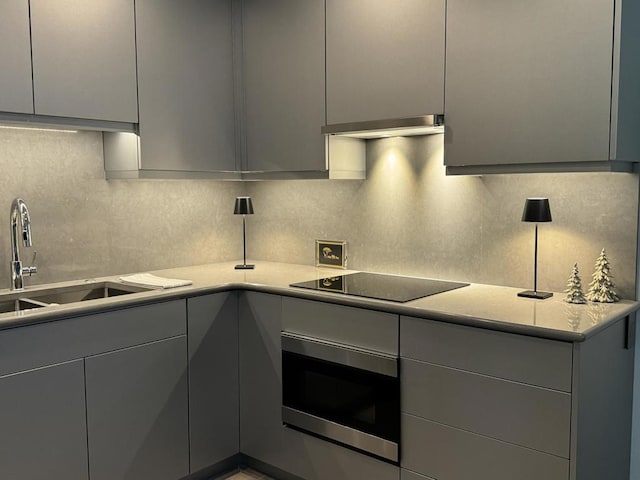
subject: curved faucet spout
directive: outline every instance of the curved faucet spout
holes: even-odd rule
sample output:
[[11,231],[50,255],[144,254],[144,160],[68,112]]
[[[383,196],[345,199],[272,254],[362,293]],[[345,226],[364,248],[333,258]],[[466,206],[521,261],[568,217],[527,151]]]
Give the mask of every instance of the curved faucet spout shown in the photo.
[[15,290],[19,290],[23,288],[23,274],[31,275],[37,272],[36,267],[23,267],[20,258],[18,239],[18,223],[20,223],[21,231],[21,238],[25,247],[32,247],[31,226],[31,222],[29,212],[26,203],[20,198],[15,198],[12,203],[10,213],[11,245],[11,289]]

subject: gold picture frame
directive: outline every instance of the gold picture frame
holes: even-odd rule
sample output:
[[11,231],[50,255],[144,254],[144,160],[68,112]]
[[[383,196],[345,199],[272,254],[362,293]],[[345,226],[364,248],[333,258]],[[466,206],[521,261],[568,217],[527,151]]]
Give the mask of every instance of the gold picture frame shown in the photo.
[[325,267],[343,269],[347,269],[346,241],[316,240],[316,267]]

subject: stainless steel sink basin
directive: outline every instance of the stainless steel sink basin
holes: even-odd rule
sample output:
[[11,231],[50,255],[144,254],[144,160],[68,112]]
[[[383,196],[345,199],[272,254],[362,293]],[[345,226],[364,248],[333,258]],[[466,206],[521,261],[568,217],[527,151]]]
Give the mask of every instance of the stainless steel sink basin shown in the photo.
[[84,282],[78,284],[59,287],[48,287],[11,292],[0,295],[0,313],[16,312],[45,307],[53,305],[74,303],[138,293],[153,290],[149,288],[122,284],[115,282]]
[[34,300],[48,304],[65,304],[132,294],[152,290],[149,288],[127,285],[114,282],[96,282],[94,283],[84,284],[53,288],[29,292],[25,292],[24,297],[29,300]]
[[0,301],[0,313],[16,312],[38,308],[45,306],[34,303],[27,300],[19,299],[12,300]]

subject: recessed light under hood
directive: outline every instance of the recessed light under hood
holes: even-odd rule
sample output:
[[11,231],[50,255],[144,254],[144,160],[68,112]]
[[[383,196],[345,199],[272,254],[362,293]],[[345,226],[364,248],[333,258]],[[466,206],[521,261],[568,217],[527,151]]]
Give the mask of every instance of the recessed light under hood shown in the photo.
[[365,139],[373,139],[389,137],[425,135],[444,133],[444,115],[437,114],[435,115],[427,115],[408,118],[392,119],[359,122],[336,124],[329,125],[322,127],[322,134],[327,135],[337,135]]

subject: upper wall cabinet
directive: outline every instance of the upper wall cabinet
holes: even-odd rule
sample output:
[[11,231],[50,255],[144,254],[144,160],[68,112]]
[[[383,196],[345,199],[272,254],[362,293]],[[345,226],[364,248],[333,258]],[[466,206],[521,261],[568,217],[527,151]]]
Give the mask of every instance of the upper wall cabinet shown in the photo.
[[443,113],[444,105],[445,4],[445,0],[397,0],[393,1],[367,0],[326,0],[327,78],[327,123],[332,124],[384,119],[390,119]]
[[279,171],[326,171],[324,140],[320,130],[325,121],[325,0],[242,0],[243,77],[244,81],[244,116],[246,136],[246,147],[243,170],[268,172]]
[[626,169],[628,165],[614,160],[639,161],[640,96],[637,89],[640,73],[637,58],[639,40],[636,23],[640,13],[638,3],[625,0],[543,0],[534,2],[495,0],[447,0],[447,11],[445,137],[445,161],[448,173],[473,173]]
[[0,4],[0,66],[0,111],[20,113],[33,113],[33,99],[30,42],[29,9],[28,0],[3,0]]
[[43,115],[136,123],[138,119],[135,50],[134,0],[30,0],[34,95],[35,113]]
[[140,120],[140,161],[142,170],[169,170],[183,172],[237,171],[236,165],[231,0],[136,0],[137,43]]

